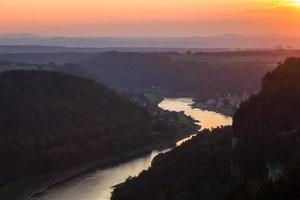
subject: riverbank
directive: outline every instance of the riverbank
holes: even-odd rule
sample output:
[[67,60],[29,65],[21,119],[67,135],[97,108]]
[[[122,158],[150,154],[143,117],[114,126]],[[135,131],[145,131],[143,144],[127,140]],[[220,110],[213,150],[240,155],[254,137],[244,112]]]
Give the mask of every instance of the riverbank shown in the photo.
[[221,95],[215,95],[215,96],[208,99],[198,98],[193,98],[194,102],[192,106],[193,108],[197,108],[215,112],[228,116],[232,117],[237,109],[238,109],[241,103],[245,101],[249,98],[250,94],[244,93],[242,95],[232,94],[228,93],[228,94],[220,96]]
[[175,146],[177,141],[196,133],[190,133],[192,134],[182,135],[170,139],[153,144],[147,145],[131,151],[117,155],[112,156],[102,159],[87,163],[83,165],[70,168],[66,170],[45,174],[29,176],[23,178],[15,182],[8,184],[4,186],[0,187],[0,199],[11,200],[28,200],[34,197],[38,196],[42,194],[47,190],[63,183],[79,176],[85,174],[92,172],[95,170],[103,169],[107,167],[113,166],[147,154],[154,150],[171,148]]
[[227,104],[221,103],[223,104],[218,103],[220,104],[214,103],[217,101],[215,100],[210,100],[215,102],[213,103],[208,102],[210,101],[204,102],[196,100],[198,99],[193,99],[194,103],[191,104],[191,107],[194,108],[198,108],[198,109],[210,111],[218,113],[224,115],[224,116],[233,117],[233,116],[235,112],[238,107]]
[[[224,116],[233,117],[234,114],[240,103],[240,98],[236,97],[226,96],[230,99],[223,98],[215,99],[210,99],[206,101],[201,101],[197,98],[194,96],[190,94],[175,93],[170,92],[167,94],[162,95],[162,93],[156,93],[150,90],[146,91],[147,90],[141,90],[129,91],[123,90],[122,92],[125,94],[137,103],[143,106],[149,107],[149,105],[152,106],[149,110],[153,110],[153,106],[155,108],[155,112],[157,111],[156,107],[158,106],[156,105],[162,102],[164,98],[168,98],[173,99],[185,97],[185,98],[189,98],[193,99],[193,103],[191,105],[192,108],[198,108],[204,110],[211,111],[224,115]],[[230,102],[234,104],[230,104],[230,103]]]
[[219,107],[211,106],[198,103],[196,103],[192,105],[192,108],[198,108],[198,109],[210,111],[218,113],[228,117],[233,117],[234,113],[235,113],[236,109],[231,108],[227,107],[221,107],[221,108]]

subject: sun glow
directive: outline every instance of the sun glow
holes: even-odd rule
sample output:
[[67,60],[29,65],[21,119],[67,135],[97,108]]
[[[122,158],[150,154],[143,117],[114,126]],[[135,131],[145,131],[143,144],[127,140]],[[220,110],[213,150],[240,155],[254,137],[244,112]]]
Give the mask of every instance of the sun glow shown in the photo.
[[300,0],[292,0],[294,6],[300,7]]

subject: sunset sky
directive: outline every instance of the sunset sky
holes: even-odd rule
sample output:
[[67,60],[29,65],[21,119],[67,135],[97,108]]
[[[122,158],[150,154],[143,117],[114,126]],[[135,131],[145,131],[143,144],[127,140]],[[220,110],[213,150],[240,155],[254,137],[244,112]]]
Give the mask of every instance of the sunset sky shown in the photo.
[[42,35],[81,36],[130,36],[147,37],[151,36],[155,37],[160,36],[193,36],[214,35],[228,33],[259,34],[274,34],[296,35],[300,34],[300,0],[188,0],[0,0],[0,33],[30,33]]

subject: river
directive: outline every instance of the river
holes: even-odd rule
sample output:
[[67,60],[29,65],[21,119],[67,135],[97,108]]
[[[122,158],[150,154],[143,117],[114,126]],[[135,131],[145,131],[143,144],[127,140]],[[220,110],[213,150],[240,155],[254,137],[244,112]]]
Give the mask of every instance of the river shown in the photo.
[[[31,199],[38,200],[109,200],[111,196],[112,188],[114,186],[125,181],[130,176],[137,176],[140,172],[149,168],[154,157],[161,153],[169,151],[171,149],[166,149],[164,150],[154,150],[148,155],[119,164],[115,166],[97,170],[91,173],[80,176],[46,191],[41,195],[40,195]],[[163,109],[173,111],[181,111],[197,120],[202,127],[202,128],[212,128],[223,125],[231,125],[232,121],[232,118],[224,116],[218,113],[199,109],[195,109],[190,106],[193,102],[191,98],[166,98],[158,105]],[[177,145],[181,145],[183,141],[190,139],[190,137],[177,142]]]

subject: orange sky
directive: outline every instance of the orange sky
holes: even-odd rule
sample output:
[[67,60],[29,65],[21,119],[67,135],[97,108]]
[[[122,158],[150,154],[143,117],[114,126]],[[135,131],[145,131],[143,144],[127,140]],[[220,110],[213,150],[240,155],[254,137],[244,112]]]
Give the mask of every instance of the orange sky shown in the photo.
[[296,35],[300,34],[300,0],[199,0],[0,0],[0,32],[6,33],[17,32],[24,32],[45,35],[88,36],[182,36],[211,35],[227,33],[263,34],[276,33],[291,35]]

